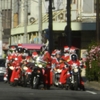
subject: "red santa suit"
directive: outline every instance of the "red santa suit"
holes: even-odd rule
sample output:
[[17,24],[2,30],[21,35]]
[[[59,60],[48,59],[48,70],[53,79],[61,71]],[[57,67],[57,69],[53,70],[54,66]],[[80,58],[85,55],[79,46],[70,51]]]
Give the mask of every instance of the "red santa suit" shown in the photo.
[[16,70],[15,72],[16,61],[13,61],[13,63],[11,65],[13,68],[10,80],[11,83],[15,82],[14,81],[15,74]]
[[20,76],[21,68],[20,69],[20,64],[18,63],[16,63],[15,69],[15,73],[14,80],[19,80]]
[[13,65],[14,68],[11,76],[10,82],[12,82],[13,84],[14,81],[19,79],[20,77],[20,73],[21,71],[19,62],[15,61],[14,61],[12,65]]
[[58,50],[55,49],[51,54],[51,60],[55,59],[56,51]]
[[70,60],[70,56],[67,52],[66,54],[63,54],[65,55],[61,57],[67,62],[71,61]]
[[44,81],[46,85],[51,86],[53,82],[52,81],[52,77],[53,75],[51,69],[51,57],[48,51],[45,51],[44,55],[43,56],[43,61],[46,61],[47,63],[47,64],[44,75]]
[[63,62],[62,62],[59,67],[59,69],[63,70],[62,71],[60,75],[60,76],[59,80],[60,84],[66,84],[66,81],[69,76],[70,76],[69,71],[69,70]]
[[[68,63],[70,64],[70,71],[72,69],[72,65],[76,65],[76,66],[80,67],[80,61],[79,60],[75,61],[70,60]],[[80,84],[83,85],[84,85],[84,83],[81,76],[80,80]]]
[[70,71],[72,68],[73,63],[74,64],[78,66],[79,68],[80,64],[79,60],[75,61],[70,60],[68,63],[70,66]]
[[20,54],[19,53],[17,57],[19,62],[20,64],[22,61],[22,55]]
[[30,56],[26,56],[26,61],[29,62],[31,58]]

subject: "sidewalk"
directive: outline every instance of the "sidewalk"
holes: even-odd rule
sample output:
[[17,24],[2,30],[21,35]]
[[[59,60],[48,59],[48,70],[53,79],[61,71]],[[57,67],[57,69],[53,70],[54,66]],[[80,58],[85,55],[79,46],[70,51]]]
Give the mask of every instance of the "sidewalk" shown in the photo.
[[100,90],[100,82],[92,81],[89,82],[88,80],[87,82],[84,83],[86,84],[84,84],[86,88],[92,88],[98,90]]

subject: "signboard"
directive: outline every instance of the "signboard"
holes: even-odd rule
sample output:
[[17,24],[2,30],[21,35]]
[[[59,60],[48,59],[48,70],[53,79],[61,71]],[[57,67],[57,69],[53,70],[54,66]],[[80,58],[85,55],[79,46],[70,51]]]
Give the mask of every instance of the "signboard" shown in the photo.
[[88,49],[82,49],[81,52],[81,58],[84,60],[82,61],[86,61],[87,55],[88,55],[87,50]]
[[2,56],[2,41],[0,39],[0,59]]

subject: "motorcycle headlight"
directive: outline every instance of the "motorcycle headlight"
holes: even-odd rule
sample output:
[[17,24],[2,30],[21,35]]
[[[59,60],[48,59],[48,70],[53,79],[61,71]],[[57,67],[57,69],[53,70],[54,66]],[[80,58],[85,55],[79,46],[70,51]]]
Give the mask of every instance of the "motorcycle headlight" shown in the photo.
[[14,67],[12,66],[8,67],[12,70],[14,70]]
[[37,66],[37,64],[34,65]]
[[78,70],[77,68],[74,68],[74,71],[75,73],[79,71]]
[[37,66],[40,68],[42,68],[42,65],[40,64]]
[[25,66],[22,68],[25,70],[29,69]]
[[62,70],[61,69],[57,69],[57,72],[60,73],[61,73]]

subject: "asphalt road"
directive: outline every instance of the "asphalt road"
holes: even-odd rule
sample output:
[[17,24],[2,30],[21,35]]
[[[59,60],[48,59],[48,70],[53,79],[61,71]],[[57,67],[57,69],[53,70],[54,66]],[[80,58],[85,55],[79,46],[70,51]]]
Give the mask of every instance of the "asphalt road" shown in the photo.
[[17,87],[13,87],[8,84],[9,83],[5,83],[2,81],[0,81],[0,100],[100,100],[100,91],[94,89],[88,88],[90,87],[86,88],[86,91],[78,91],[66,90],[62,90],[58,88],[54,87],[50,87],[52,88],[49,90],[45,90],[37,89],[39,90],[32,89],[28,87],[27,88],[18,86]]

